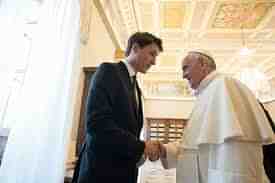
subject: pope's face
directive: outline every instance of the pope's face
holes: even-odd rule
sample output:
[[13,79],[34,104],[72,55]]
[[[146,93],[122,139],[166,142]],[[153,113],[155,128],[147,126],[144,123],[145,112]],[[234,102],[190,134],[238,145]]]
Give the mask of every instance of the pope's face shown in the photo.
[[188,80],[190,87],[195,90],[196,89],[197,89],[201,81],[205,76],[204,71],[203,73],[204,65],[199,59],[199,58],[193,55],[188,55],[183,59],[182,64],[183,79],[184,79]]

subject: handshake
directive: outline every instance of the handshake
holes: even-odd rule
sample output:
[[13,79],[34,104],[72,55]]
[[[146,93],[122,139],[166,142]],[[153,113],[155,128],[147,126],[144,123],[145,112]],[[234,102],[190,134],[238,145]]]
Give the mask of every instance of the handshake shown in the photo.
[[145,158],[144,156],[145,160],[147,158],[151,161],[155,161],[161,158],[166,158],[166,149],[165,147],[161,142],[157,141],[153,141],[149,140],[151,141],[146,141],[145,144],[144,154]]

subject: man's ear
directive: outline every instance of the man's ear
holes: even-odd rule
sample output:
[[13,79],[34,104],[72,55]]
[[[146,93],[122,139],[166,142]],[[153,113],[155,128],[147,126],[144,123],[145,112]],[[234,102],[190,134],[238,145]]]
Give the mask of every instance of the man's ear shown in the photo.
[[134,43],[132,47],[132,52],[133,50],[135,54],[140,48],[138,44],[136,43]]

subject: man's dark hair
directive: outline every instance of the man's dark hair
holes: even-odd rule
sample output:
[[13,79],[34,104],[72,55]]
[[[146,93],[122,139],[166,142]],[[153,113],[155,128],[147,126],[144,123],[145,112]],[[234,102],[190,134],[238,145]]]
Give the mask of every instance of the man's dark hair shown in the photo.
[[129,57],[130,52],[132,48],[135,43],[137,44],[142,48],[150,44],[155,43],[158,47],[160,51],[163,51],[162,42],[162,40],[151,34],[147,32],[136,32],[129,38],[127,46],[125,53],[126,58],[128,55]]

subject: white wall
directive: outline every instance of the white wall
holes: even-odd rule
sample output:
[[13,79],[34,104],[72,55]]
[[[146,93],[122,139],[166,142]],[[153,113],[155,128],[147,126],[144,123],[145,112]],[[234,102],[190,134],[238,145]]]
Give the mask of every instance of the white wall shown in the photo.
[[144,102],[144,116],[146,117],[165,118],[178,118],[185,119],[189,118],[189,116],[193,108],[194,102],[194,100],[190,99],[182,100],[176,99],[172,100],[158,99],[146,99]]

